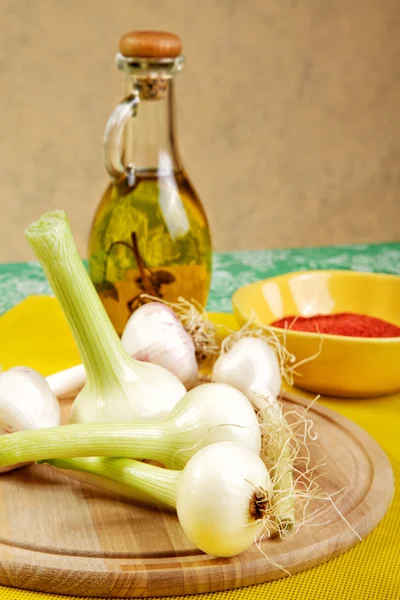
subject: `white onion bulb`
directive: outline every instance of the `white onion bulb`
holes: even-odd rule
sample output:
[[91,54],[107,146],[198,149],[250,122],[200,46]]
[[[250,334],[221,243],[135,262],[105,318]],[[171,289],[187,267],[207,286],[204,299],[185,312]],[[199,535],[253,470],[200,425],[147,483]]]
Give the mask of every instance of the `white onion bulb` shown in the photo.
[[[223,442],[205,447],[192,457],[183,470],[178,484],[176,498],[178,519],[187,536],[198,548],[211,555],[223,557],[234,556],[242,552],[252,545],[264,530],[263,511],[267,509],[271,495],[271,485],[268,471],[262,460],[248,449],[233,442]],[[259,501],[256,494],[260,492],[265,499],[265,504]]]

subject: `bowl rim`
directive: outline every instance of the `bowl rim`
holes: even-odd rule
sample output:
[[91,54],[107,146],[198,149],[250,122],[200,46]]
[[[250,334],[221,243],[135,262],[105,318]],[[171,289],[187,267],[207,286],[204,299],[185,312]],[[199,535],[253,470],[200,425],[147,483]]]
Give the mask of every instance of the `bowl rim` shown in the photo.
[[[277,275],[258,280],[237,288],[232,295],[231,299],[234,315],[238,313],[235,306],[235,298],[242,290],[258,286],[265,282],[280,279],[286,279],[291,276],[313,274],[328,274],[349,276],[355,278],[371,278],[392,280],[396,280],[400,284],[400,275],[385,273],[380,273],[339,269],[313,269],[311,270],[291,271]],[[284,334],[294,337],[306,339],[312,339],[319,338],[320,340],[326,338],[333,341],[338,341],[342,343],[353,344],[365,343],[371,345],[375,344],[383,345],[400,343],[400,337],[372,337],[346,336],[335,334],[322,333],[293,330],[277,327],[267,324],[261,323],[269,328],[276,334],[281,336]],[[339,314],[337,313],[325,313],[328,314]]]

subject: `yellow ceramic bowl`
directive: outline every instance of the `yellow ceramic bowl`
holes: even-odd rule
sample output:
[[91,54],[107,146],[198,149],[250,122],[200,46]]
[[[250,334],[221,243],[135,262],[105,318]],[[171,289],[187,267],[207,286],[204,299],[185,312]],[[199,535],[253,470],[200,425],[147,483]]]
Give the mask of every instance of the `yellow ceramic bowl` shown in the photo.
[[[310,316],[314,314],[328,314],[344,312],[355,312],[383,319],[400,326],[400,276],[347,271],[305,271],[277,276],[242,287],[235,292],[232,299],[235,315],[241,325],[253,318],[260,323],[267,324],[288,315]],[[300,361],[316,354],[321,349],[319,356],[299,367],[299,376],[295,378],[295,384],[305,390],[328,395],[347,397],[370,397],[400,392],[400,338],[364,338],[291,331],[286,332],[286,347]],[[278,335],[282,335],[282,328],[273,328]]]

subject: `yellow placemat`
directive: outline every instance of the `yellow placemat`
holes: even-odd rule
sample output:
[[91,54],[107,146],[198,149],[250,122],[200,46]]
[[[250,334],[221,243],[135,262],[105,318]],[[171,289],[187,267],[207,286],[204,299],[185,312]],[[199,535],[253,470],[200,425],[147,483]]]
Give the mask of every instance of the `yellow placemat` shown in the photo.
[[80,357],[71,332],[62,310],[56,299],[48,296],[30,296],[0,317],[0,368],[4,370],[19,365],[28,366],[37,370],[45,376],[58,371],[80,363]]
[[[293,576],[265,584],[231,591],[193,596],[197,599],[236,600],[400,600],[400,594],[400,419],[400,395],[380,399],[358,400],[322,399],[322,403],[352,419],[365,429],[378,441],[389,457],[395,474],[395,496],[390,509],[381,524],[359,545],[327,563]],[[59,305],[54,298],[36,296],[27,299],[0,318],[0,363],[3,369],[22,364],[35,368],[45,375],[79,363],[79,355]],[[68,597],[24,591],[0,586],[0,600],[67,600]],[[235,325],[234,316],[213,314],[216,321],[231,327]],[[189,598],[182,596],[175,599]]]

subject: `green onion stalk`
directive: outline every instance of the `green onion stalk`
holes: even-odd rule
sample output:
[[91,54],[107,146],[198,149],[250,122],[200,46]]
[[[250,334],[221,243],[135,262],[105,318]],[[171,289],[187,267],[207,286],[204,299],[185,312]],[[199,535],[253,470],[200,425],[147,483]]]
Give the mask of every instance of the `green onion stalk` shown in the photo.
[[86,384],[73,403],[71,419],[72,423],[151,421],[165,418],[187,391],[177,377],[162,367],[132,359],[122,344],[110,320],[79,256],[65,211],[54,211],[45,214],[25,230],[25,234],[41,264],[52,288],[63,309],[76,341],[87,376]]

